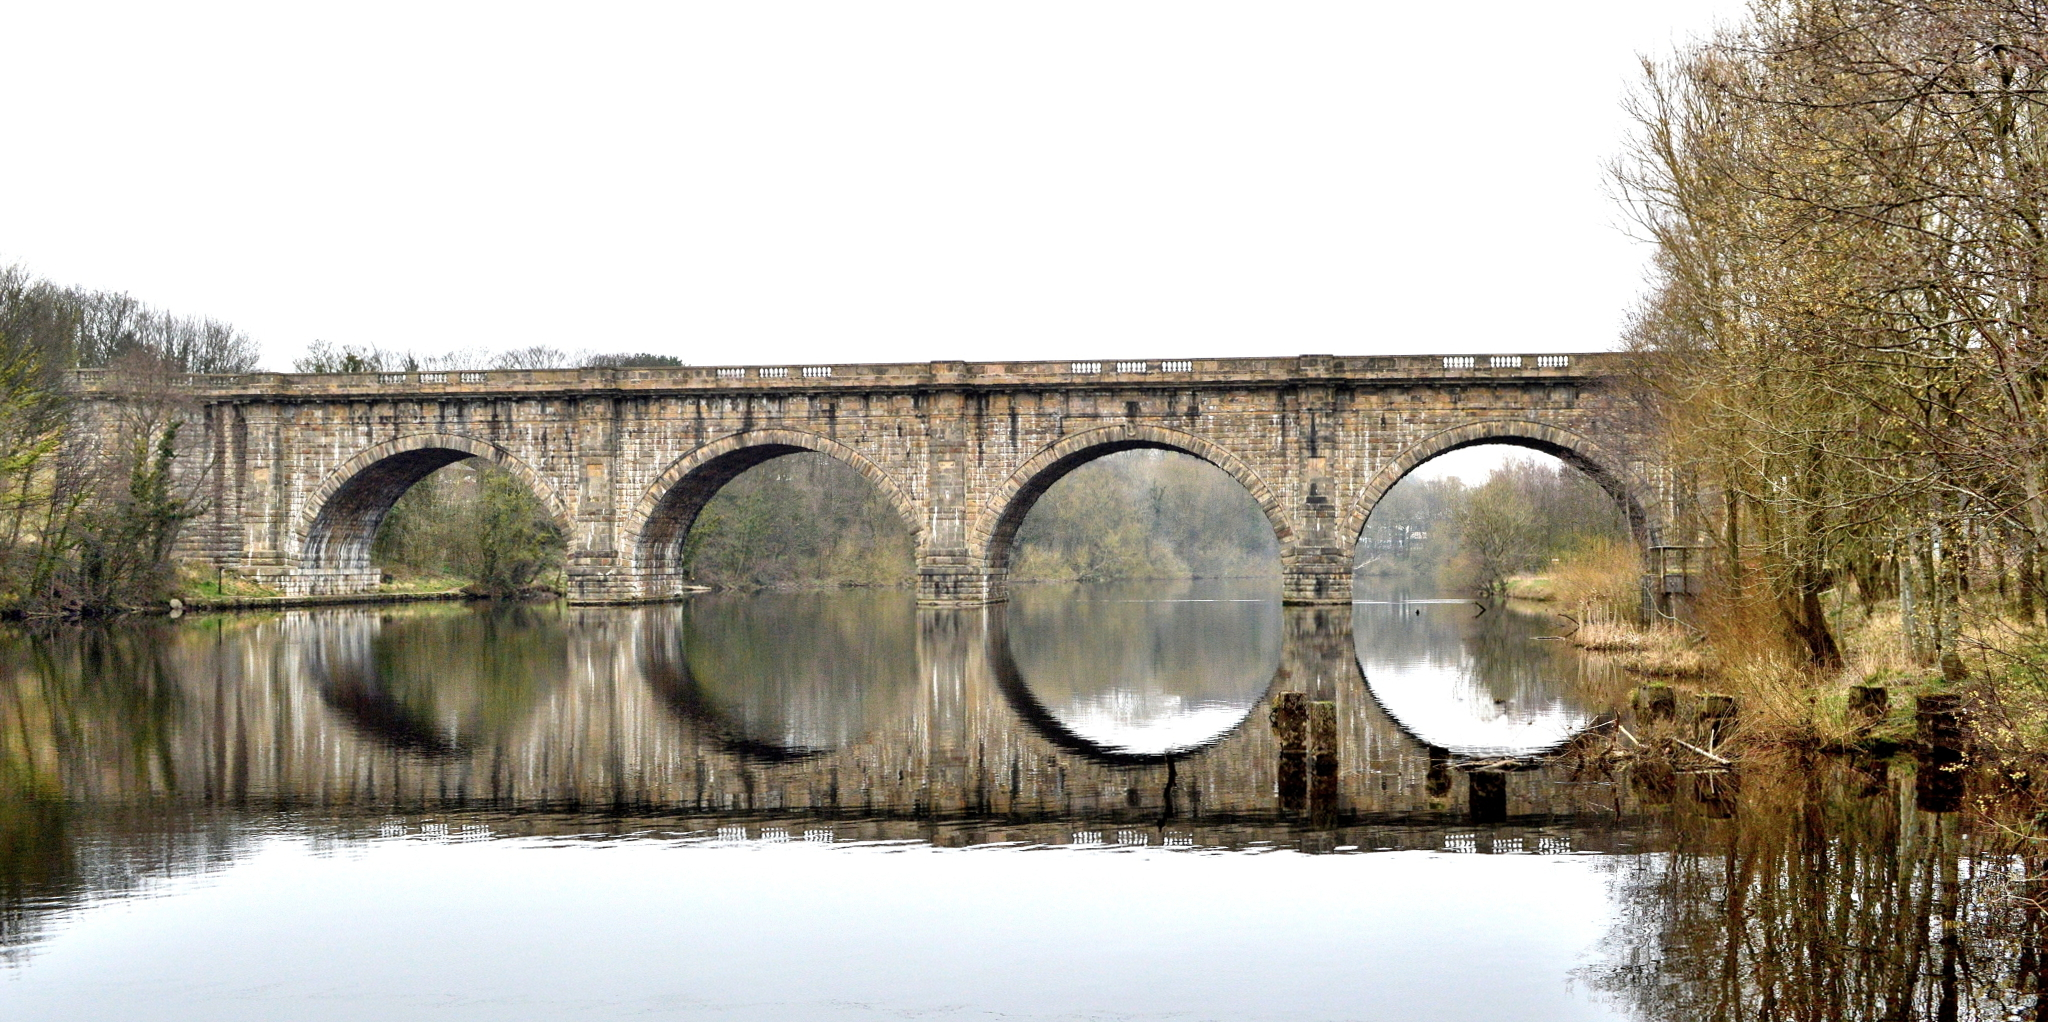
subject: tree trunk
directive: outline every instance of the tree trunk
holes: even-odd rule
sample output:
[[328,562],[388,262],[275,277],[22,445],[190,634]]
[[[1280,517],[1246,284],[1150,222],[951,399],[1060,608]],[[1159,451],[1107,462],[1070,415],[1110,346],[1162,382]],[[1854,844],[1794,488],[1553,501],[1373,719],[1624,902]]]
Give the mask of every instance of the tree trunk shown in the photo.
[[1820,598],[1820,588],[1808,582],[1798,587],[1798,591],[1781,605],[1789,630],[1811,666],[1826,670],[1839,669],[1843,664],[1843,658],[1838,644],[1830,628]]

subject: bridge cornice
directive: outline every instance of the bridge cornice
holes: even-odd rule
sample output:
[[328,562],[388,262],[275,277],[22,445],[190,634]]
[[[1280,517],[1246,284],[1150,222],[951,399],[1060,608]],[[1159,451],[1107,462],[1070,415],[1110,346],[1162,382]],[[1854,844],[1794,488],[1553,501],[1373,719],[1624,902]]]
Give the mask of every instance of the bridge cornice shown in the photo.
[[[1622,351],[1565,354],[1333,356],[1246,358],[781,365],[320,374],[277,373],[195,374],[173,378],[173,391],[204,402],[288,402],[635,397],[653,395],[776,395],[953,390],[1184,390],[1192,388],[1281,388],[1305,386],[1540,385],[1593,382],[1627,374],[1634,357]],[[111,370],[78,370],[72,374],[80,393],[126,396],[135,390]]]

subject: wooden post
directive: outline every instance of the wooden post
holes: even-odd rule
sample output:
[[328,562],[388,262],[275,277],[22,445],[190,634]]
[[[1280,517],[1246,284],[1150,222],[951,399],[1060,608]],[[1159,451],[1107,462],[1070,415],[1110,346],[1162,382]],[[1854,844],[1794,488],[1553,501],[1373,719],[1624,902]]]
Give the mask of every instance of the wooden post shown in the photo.
[[1857,685],[1849,688],[1847,701],[1848,717],[1865,728],[1872,727],[1888,714],[1888,690],[1882,685]]

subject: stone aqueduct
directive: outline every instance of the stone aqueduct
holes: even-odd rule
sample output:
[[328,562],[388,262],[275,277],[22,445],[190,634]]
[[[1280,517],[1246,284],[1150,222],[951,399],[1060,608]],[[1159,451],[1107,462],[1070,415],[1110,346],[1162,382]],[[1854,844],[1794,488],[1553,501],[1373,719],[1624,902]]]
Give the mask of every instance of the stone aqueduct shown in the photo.
[[[1205,460],[1237,479],[1263,508],[1279,541],[1287,602],[1348,604],[1354,547],[1374,504],[1406,473],[1439,453],[1499,441],[1550,452],[1587,471],[1623,505],[1640,540],[1655,542],[1663,504],[1658,469],[1641,454],[1639,409],[1624,385],[1629,355],[1596,355],[1299,357],[1147,361],[888,364],[192,376],[178,387],[204,428],[187,432],[207,511],[184,532],[181,552],[300,595],[346,594],[375,587],[369,544],[390,505],[412,484],[457,459],[480,457],[524,479],[569,535],[570,601],[589,604],[660,599],[680,589],[680,545],[704,502],[745,469],[787,453],[818,451],[856,468],[885,495],[915,533],[920,600],[926,606],[969,606],[1003,600],[1011,539],[1035,500],[1068,471],[1107,453],[1138,448],[1177,450]],[[132,400],[111,378],[85,371],[80,389],[106,413]]]

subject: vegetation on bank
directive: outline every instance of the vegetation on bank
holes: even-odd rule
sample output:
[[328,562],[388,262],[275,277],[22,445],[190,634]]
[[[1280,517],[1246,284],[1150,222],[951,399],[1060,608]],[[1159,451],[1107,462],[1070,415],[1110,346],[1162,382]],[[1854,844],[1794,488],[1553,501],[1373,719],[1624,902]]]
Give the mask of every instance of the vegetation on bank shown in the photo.
[[386,516],[372,544],[372,560],[387,573],[386,592],[431,592],[457,589],[476,595],[503,597],[561,591],[566,536],[540,500],[518,479],[497,466],[470,459],[443,468],[404,493]]
[[[245,335],[222,323],[164,313],[123,294],[61,287],[11,267],[0,269],[0,616],[98,615],[162,600],[175,583],[169,555],[181,526],[204,509],[197,493],[174,469],[179,460],[193,457],[180,442],[184,429],[197,415],[171,382],[173,373],[242,371],[255,365],[255,348]],[[81,421],[63,374],[75,368],[105,368],[132,397],[116,419]]]
[[1657,282],[1630,331],[1679,502],[1666,540],[1698,548],[1709,575],[1696,620],[1658,635],[1661,648],[1698,650],[1710,685],[1742,696],[1753,737],[1836,745],[1883,730],[1842,715],[1849,685],[1881,681],[1905,696],[1945,687],[1966,693],[1977,708],[1979,734],[2016,752],[2048,748],[2048,690],[2042,686],[2042,622],[2048,610],[2048,321],[2040,290],[2048,219],[2048,23],[2039,4],[2012,0],[1760,0],[1745,22],[1651,64],[1632,108],[1639,131],[1615,178],[1638,227],[1657,247]]

